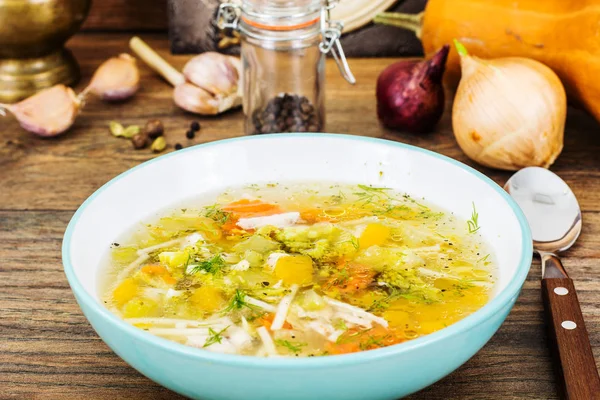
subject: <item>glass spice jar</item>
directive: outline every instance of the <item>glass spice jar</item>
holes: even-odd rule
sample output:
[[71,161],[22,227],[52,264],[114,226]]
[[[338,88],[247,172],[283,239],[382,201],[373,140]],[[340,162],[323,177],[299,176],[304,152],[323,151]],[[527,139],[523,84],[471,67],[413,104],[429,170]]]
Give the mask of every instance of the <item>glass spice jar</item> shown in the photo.
[[349,83],[355,83],[339,40],[343,27],[341,23],[330,20],[330,11],[334,6],[334,2],[326,0],[242,0],[241,4],[225,3],[220,5],[217,21],[220,29],[233,29],[240,32],[242,69],[241,83],[243,87],[243,108],[245,116],[245,134],[256,134],[290,132],[320,132],[324,130],[325,120],[324,100],[325,56],[331,52],[342,74]]

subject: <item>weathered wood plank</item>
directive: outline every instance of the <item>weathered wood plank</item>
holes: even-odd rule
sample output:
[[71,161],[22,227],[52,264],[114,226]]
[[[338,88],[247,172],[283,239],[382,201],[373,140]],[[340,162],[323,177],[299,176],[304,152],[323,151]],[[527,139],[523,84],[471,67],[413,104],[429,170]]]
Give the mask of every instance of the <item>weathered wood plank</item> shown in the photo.
[[[117,120],[127,124],[144,124],[149,118],[160,118],[165,125],[171,151],[175,143],[189,145],[242,135],[242,112],[235,111],[218,118],[204,117],[200,118],[179,110],[173,103],[169,86],[142,65],[142,90],[128,103],[108,105],[94,99],[90,100],[71,131],[61,137],[50,140],[38,138],[21,130],[11,118],[0,119],[0,187],[8,189],[0,190],[0,207],[7,209],[45,209],[72,210],[82,203],[93,191],[114,176],[154,156],[150,151],[135,151],[129,142],[112,138],[107,131],[108,120]],[[393,60],[356,59],[350,61],[359,79],[355,87],[344,82],[333,63],[327,65],[327,131],[376,137],[399,141],[430,149],[462,161],[485,173],[501,185],[511,174],[481,167],[468,160],[458,147],[452,135],[450,119],[451,101],[447,99],[446,112],[436,132],[424,136],[389,132],[378,124],[375,110],[374,86],[378,73]],[[580,111],[570,110],[566,133],[566,149],[553,167],[572,187],[585,210],[600,210],[597,194],[600,190],[600,137],[597,133],[597,123]],[[127,50],[127,35],[88,35],[76,36],[69,44],[80,61],[84,76],[81,88],[102,60]],[[150,35],[147,40],[177,66],[181,67],[189,57],[169,55],[164,38]],[[204,128],[195,140],[188,141],[183,134],[192,120],[199,120]]]
[[167,7],[167,0],[102,0],[100,1],[92,1],[91,9],[85,22],[82,28],[85,31],[119,31],[123,32],[138,31],[166,31],[168,26]]

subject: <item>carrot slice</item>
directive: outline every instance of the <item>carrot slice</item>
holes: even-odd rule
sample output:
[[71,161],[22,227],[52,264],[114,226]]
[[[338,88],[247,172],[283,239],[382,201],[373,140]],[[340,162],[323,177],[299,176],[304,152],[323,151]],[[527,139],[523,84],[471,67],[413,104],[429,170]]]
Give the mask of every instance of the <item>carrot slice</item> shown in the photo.
[[329,216],[324,213],[322,209],[309,209],[301,212],[300,215],[301,219],[305,221],[310,224],[321,222],[329,222],[334,220],[335,218]]
[[161,277],[166,284],[173,285],[178,281],[172,277],[170,273],[164,266],[156,264],[151,264],[145,266],[141,268],[141,272],[149,275]]
[[372,283],[376,273],[370,267],[356,263],[344,263],[346,262],[338,264],[339,273],[330,278],[328,285],[330,287],[336,287],[341,293],[353,293],[366,288]]
[[379,348],[403,342],[404,340],[391,328],[386,328],[380,325],[376,325],[370,329],[363,329],[353,328],[341,335],[335,343],[327,342],[325,349],[329,354],[344,354]]
[[[273,322],[275,316],[276,315],[272,313],[268,313],[260,317],[258,321],[265,327],[269,330]],[[293,329],[292,325],[286,321],[283,325],[283,329]]]
[[255,217],[271,215],[280,213],[284,210],[277,204],[267,203],[260,200],[241,199],[241,200],[233,202],[222,207],[222,210],[228,212],[232,213],[234,217],[239,218]]
[[237,225],[238,218],[232,217],[230,217],[227,221],[226,223],[221,226],[222,231],[228,234],[235,233],[235,230],[239,230],[239,226],[238,228]]
[[151,275],[161,275],[165,273],[168,273],[167,269],[163,266],[158,264],[150,264],[141,268],[141,271],[146,274]]

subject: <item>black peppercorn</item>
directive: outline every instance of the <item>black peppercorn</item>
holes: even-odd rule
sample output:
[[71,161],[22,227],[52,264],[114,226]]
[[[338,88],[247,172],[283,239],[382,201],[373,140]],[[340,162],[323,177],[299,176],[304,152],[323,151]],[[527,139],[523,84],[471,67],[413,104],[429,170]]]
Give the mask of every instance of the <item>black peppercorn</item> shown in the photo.
[[180,143],[176,143],[174,147],[176,149],[174,150],[179,150],[183,148],[183,147]]
[[186,132],[186,137],[189,139],[193,139],[195,135],[195,131],[191,129]]
[[200,123],[196,121],[195,121],[191,123],[190,127],[192,131],[196,132],[200,130],[201,128]]
[[314,105],[312,105],[307,97],[293,94],[284,93],[273,98],[267,102],[263,109],[255,111],[252,116],[252,121],[254,128],[253,133],[257,134],[264,133],[287,132],[319,132],[322,128],[322,123],[318,112]]

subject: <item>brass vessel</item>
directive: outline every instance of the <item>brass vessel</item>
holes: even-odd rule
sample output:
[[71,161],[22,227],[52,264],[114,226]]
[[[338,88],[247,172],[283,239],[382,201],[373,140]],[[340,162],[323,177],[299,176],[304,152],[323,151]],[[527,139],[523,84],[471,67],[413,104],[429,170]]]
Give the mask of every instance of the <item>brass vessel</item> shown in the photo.
[[79,80],[79,67],[71,52],[64,48],[64,44],[80,27],[86,18],[91,4],[91,0],[0,0],[0,102],[11,103],[29,96],[42,89],[58,84],[73,85]]

